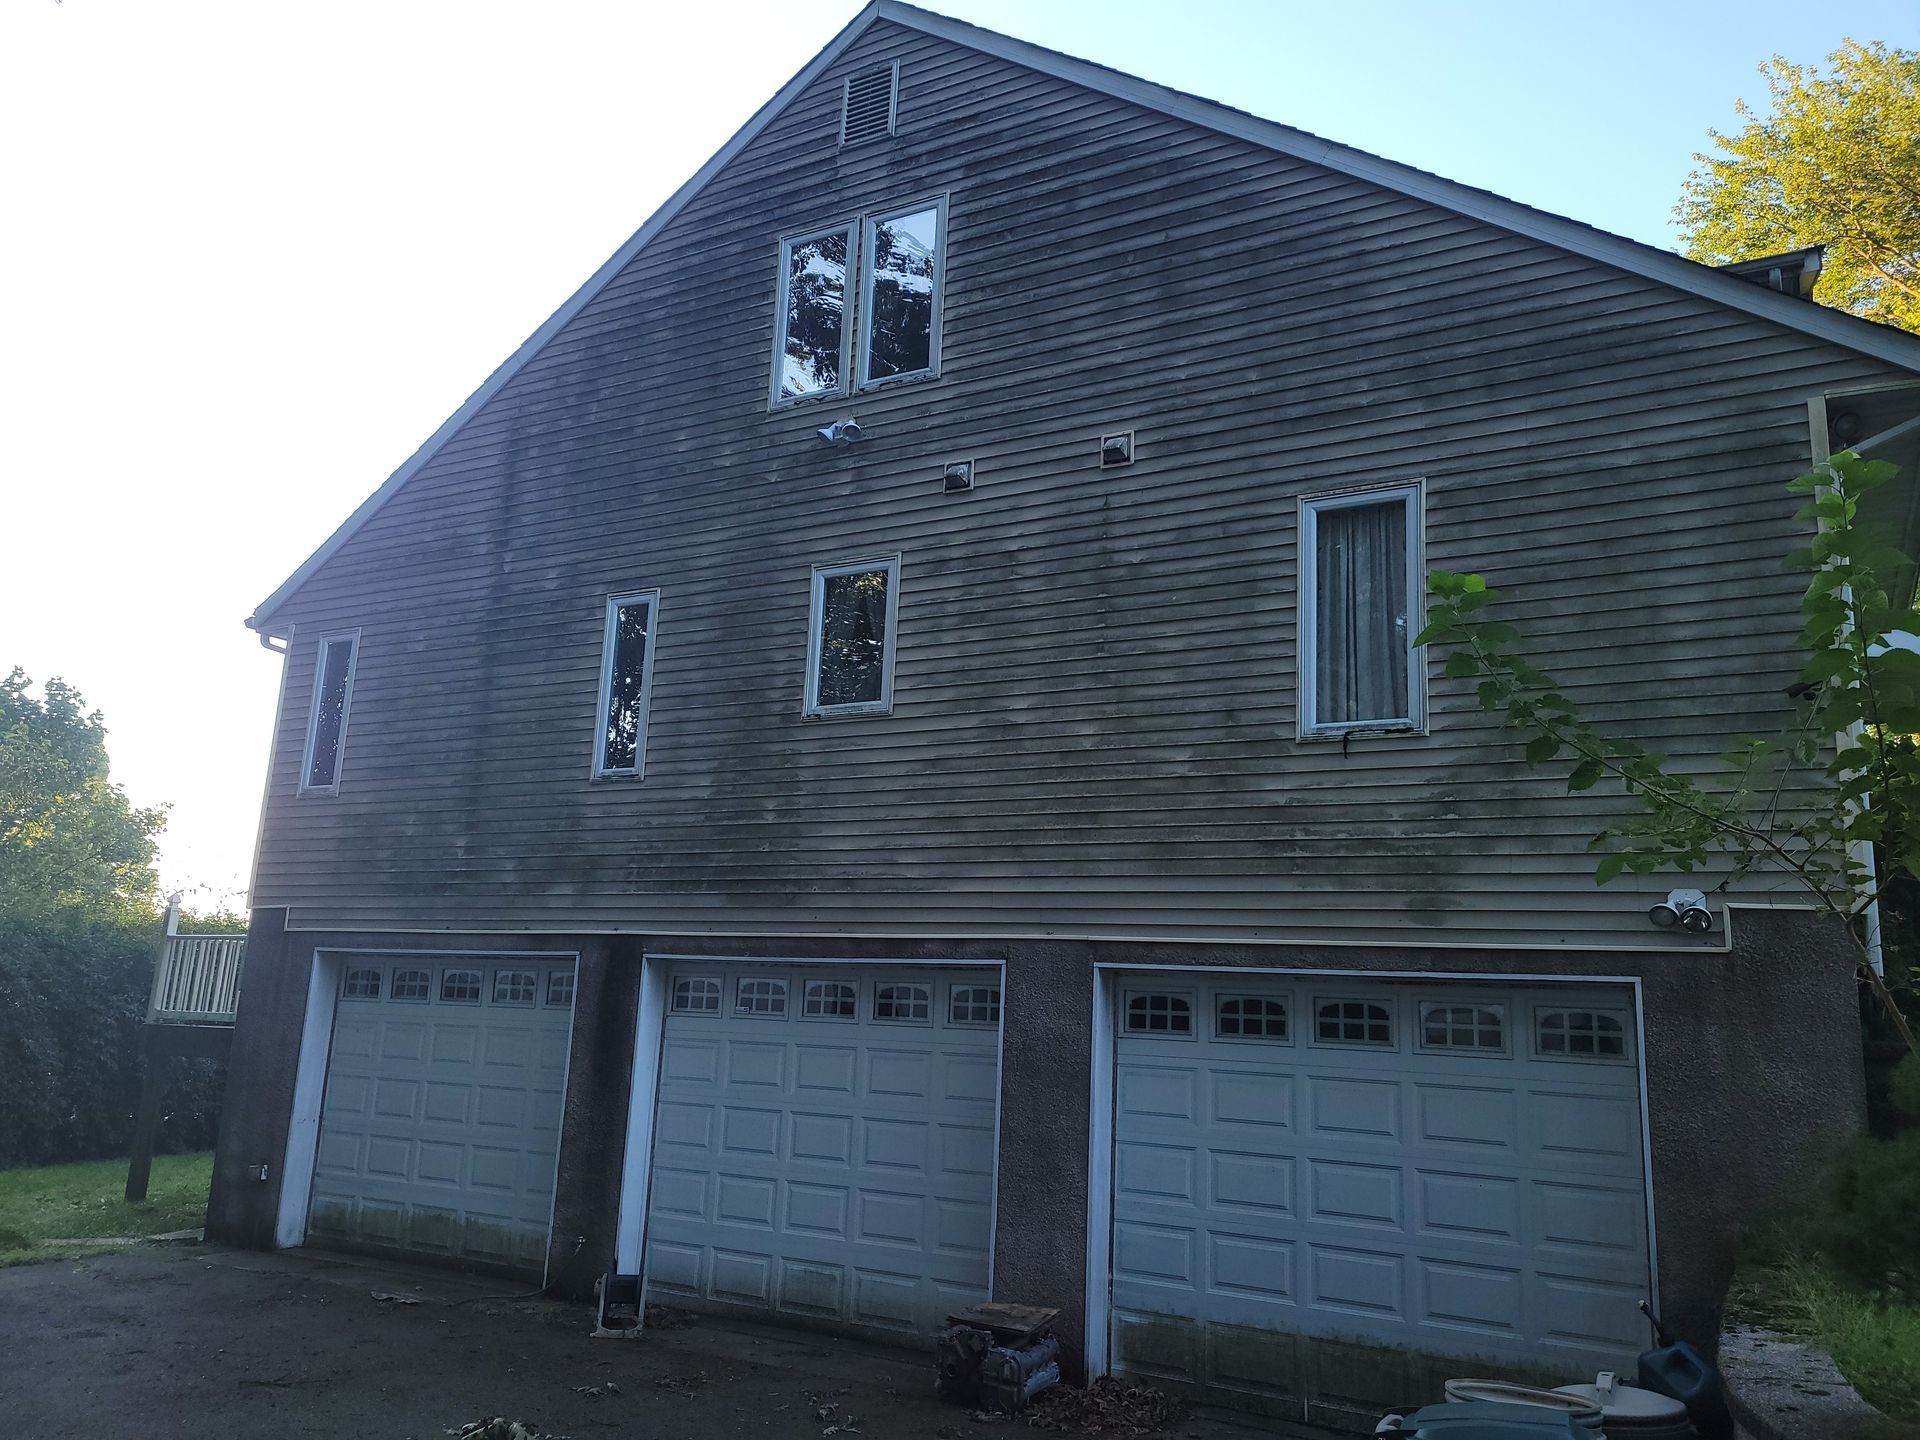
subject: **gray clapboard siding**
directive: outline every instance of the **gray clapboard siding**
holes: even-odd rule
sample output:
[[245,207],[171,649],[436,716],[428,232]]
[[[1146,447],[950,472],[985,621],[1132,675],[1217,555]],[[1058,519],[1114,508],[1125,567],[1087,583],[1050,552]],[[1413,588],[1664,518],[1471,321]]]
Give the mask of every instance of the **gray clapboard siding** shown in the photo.
[[[1075,934],[1489,944],[1654,944],[1638,890],[1594,887],[1585,843],[1608,807],[1520,764],[1511,739],[1433,666],[1430,736],[1301,743],[1294,738],[1295,500],[1344,483],[1427,480],[1429,563],[1482,570],[1516,596],[1540,657],[1603,716],[1692,761],[1780,721],[1798,585],[1778,568],[1798,529],[1782,484],[1807,461],[1806,396],[1890,375],[1884,366],[1546,246],[906,29],[879,25],[816,80],[286,604],[297,626],[255,899],[308,928],[995,935]],[[936,191],[950,195],[942,378],[767,413],[778,237]],[[800,719],[808,572],[814,563],[897,551],[903,558],[894,714],[824,722]],[[605,594],[656,585],[662,593],[644,782],[588,781]],[[318,631],[352,623],[364,631],[339,796],[294,797]],[[834,144],[840,81],[850,68],[902,60],[900,137],[842,154]],[[1139,462],[1101,472],[1093,444],[1113,427],[1137,430]],[[966,455],[979,465],[974,493],[941,495],[939,463]],[[855,412],[869,438],[829,450],[811,430]]]

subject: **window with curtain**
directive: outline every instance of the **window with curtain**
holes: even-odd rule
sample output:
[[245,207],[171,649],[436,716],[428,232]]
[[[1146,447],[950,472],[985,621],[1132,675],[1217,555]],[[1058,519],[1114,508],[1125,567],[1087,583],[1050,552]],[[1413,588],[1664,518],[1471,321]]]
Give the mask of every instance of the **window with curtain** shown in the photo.
[[890,645],[898,562],[890,561],[814,570],[806,713],[822,715],[884,711],[891,705],[891,664]]
[[1412,643],[1418,622],[1420,577],[1417,558],[1418,490],[1407,488],[1306,501],[1303,507],[1301,677],[1303,734],[1336,734],[1359,729],[1418,727],[1422,719]]

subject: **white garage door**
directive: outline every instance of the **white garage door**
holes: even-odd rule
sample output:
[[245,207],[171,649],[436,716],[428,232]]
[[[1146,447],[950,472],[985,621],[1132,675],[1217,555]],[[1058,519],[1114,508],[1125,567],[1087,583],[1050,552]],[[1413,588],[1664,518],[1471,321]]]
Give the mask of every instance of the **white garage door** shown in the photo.
[[999,980],[993,970],[682,965],[670,975],[648,1217],[646,1275],[652,1297],[784,1315],[901,1338],[930,1335],[950,1312],[988,1296],[998,1084]]
[[[1406,1352],[1473,1359],[1488,1367],[1574,1378],[1626,1365],[1647,1341],[1635,1302],[1646,1296],[1649,1276],[1636,1036],[1629,993],[1607,988],[1473,986],[1306,979],[1290,982],[1159,975],[1122,981],[1118,991],[1112,1257],[1113,1353],[1116,1368],[1266,1397],[1310,1393],[1314,1371],[1360,1373],[1346,1388],[1363,1394],[1367,1372]],[[1379,1383],[1406,1384],[1404,1368]]]
[[352,957],[343,968],[323,1103],[308,1228],[311,1242],[412,1252],[540,1277],[546,1261],[567,1067],[574,984],[573,963],[472,958],[390,959]]

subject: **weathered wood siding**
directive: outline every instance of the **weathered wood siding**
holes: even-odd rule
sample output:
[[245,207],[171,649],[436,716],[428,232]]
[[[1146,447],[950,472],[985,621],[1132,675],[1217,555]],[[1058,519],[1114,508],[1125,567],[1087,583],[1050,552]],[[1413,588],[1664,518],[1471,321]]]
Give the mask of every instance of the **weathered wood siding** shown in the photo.
[[[1797,530],[1783,483],[1808,461],[1807,395],[1886,370],[1775,326],[1392,194],[892,25],[877,26],[770,126],[275,617],[296,627],[255,904],[289,906],[294,927],[1242,938],[1649,945],[1648,884],[1594,888],[1586,845],[1600,810],[1516,761],[1516,748],[1432,662],[1430,735],[1326,744],[1295,740],[1295,497],[1353,483],[1427,480],[1429,564],[1484,572],[1513,595],[1535,649],[1601,717],[1684,754],[1778,724],[1798,587],[1779,565]],[[934,191],[951,195],[940,380],[768,414],[777,237]],[[896,550],[902,557],[895,711],[885,718],[801,718],[810,566]],[[588,780],[605,595],[657,586],[662,594],[645,782]],[[364,631],[338,796],[295,797],[318,633],[350,624]],[[895,55],[903,62],[899,138],[841,152],[834,143],[843,74]],[[1114,427],[1138,431],[1138,463],[1099,470],[1095,438]],[[941,462],[976,458],[977,489],[944,496]],[[813,429],[851,412],[868,438],[829,448]]]

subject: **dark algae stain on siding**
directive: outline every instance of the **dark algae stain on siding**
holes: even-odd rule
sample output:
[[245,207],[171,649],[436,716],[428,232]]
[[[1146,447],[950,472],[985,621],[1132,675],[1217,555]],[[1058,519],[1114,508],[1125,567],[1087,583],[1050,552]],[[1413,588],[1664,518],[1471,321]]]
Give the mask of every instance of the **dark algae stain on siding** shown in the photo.
[[[294,927],[1129,935],[1518,942],[1652,943],[1636,895],[1594,889],[1585,844],[1605,810],[1519,762],[1512,739],[1430,664],[1428,735],[1300,742],[1295,711],[1297,501],[1342,486],[1425,481],[1427,563],[1482,571],[1516,597],[1535,651],[1601,719],[1684,755],[1778,726],[1798,596],[1778,561],[1798,540],[1785,480],[1808,461],[1805,397],[1888,369],[1775,325],[1349,178],[884,22],[843,53],[296,593],[280,618],[297,623],[255,902],[288,906]],[[769,411],[779,240],[936,195],[948,203],[940,377]],[[898,554],[901,563],[892,714],[803,719],[810,568]],[[594,781],[589,773],[606,596],[657,587],[660,597],[644,781]],[[364,636],[338,796],[294,796],[317,633],[354,625]],[[836,140],[842,80],[856,69],[901,61],[899,135],[842,151]],[[1098,437],[1123,428],[1137,435],[1133,464],[1100,469]],[[974,460],[975,489],[943,494],[943,463]],[[813,431],[851,414],[865,438],[828,446]]]

